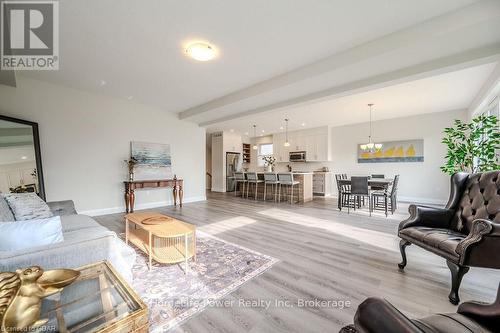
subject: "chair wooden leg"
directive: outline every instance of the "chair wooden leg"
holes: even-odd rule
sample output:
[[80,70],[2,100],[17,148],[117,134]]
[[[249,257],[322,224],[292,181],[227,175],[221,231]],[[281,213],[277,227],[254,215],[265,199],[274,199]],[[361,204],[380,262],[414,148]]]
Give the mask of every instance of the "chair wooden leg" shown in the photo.
[[265,182],[264,184],[264,196],[263,200],[266,201],[267,184]]
[[447,264],[451,272],[452,284],[451,290],[449,295],[449,299],[452,304],[457,305],[460,301],[458,294],[462,279],[465,274],[469,271],[469,267],[459,265],[447,260]]
[[403,270],[407,264],[406,247],[412,244],[408,241],[403,239],[401,239],[399,245],[402,258],[402,262],[398,264],[399,269]]

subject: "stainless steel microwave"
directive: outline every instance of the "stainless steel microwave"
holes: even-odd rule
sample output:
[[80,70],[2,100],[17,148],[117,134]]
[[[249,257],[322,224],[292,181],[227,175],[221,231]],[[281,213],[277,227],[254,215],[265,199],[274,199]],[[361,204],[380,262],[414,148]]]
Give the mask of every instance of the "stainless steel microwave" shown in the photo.
[[290,152],[289,155],[289,161],[292,162],[306,162],[306,152],[304,151],[299,151],[295,152]]

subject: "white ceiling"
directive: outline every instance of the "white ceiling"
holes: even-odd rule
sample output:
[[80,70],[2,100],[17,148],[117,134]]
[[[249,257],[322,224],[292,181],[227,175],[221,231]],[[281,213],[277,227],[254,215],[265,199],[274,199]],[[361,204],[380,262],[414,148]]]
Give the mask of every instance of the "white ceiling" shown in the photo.
[[[137,102],[158,106],[169,112],[178,112],[204,103],[356,46],[418,24],[435,17],[478,2],[474,0],[319,0],[312,1],[268,0],[221,0],[217,1],[195,0],[155,0],[145,1],[82,0],[60,2],[60,71],[27,71],[20,74],[42,80],[120,98],[132,97]],[[187,58],[182,51],[186,43],[195,40],[209,41],[219,49],[220,57],[213,61],[201,63]],[[495,31],[474,21],[477,26],[486,31],[472,39],[460,30],[463,40],[477,40],[477,43],[490,42]],[[275,98],[289,98],[307,90],[303,86],[279,95]],[[261,101],[240,106],[241,110],[251,109],[264,103]],[[459,20],[455,24],[468,27],[473,23]],[[323,87],[320,85],[309,84],[309,90]],[[356,77],[356,68],[351,68],[350,74]],[[490,9],[485,11],[492,16],[496,12]],[[370,70],[361,70],[357,71],[370,74]],[[392,57],[407,58],[399,54]],[[412,53],[411,47],[405,51]]]
[[487,78],[494,70],[496,63],[490,63],[453,72],[361,93],[323,101],[256,114],[208,126],[207,131],[231,130],[243,134],[248,133],[253,136],[252,124],[258,125],[258,135],[275,133],[284,131],[279,128],[284,125],[284,119],[289,117],[290,121],[290,130],[327,125],[336,126],[357,123],[367,122],[369,118],[367,103],[374,103],[373,120],[378,120],[408,116],[420,114],[463,109],[468,108],[474,98]]

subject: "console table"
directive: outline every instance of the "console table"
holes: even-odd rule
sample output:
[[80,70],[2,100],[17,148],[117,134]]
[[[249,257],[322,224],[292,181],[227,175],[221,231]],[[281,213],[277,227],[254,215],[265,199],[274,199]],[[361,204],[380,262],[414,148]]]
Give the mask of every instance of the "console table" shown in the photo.
[[179,198],[180,207],[182,207],[183,191],[183,179],[161,179],[159,180],[144,180],[128,181],[124,181],[125,189],[124,197],[125,201],[126,209],[126,213],[134,212],[135,196],[134,192],[136,189],[155,188],[165,188],[172,187],[173,192],[174,205],[177,205],[177,198]]

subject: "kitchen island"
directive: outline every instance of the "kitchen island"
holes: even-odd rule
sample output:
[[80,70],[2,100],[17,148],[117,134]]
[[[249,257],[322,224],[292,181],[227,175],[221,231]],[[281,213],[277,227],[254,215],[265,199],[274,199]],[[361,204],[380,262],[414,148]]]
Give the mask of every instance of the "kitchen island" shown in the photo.
[[[295,181],[297,181],[301,184],[294,186],[294,197],[298,196],[299,202],[308,202],[313,200],[313,172],[292,172]],[[264,184],[260,182],[258,190],[258,198],[261,199],[263,198],[264,190]],[[268,185],[267,193],[268,197],[268,200],[273,200],[271,197],[271,192],[274,196],[274,194],[271,189],[271,185]],[[258,178],[264,180],[264,172],[257,172]],[[282,191],[286,191],[288,187],[282,186]],[[254,187],[250,186],[250,191],[253,191]]]

